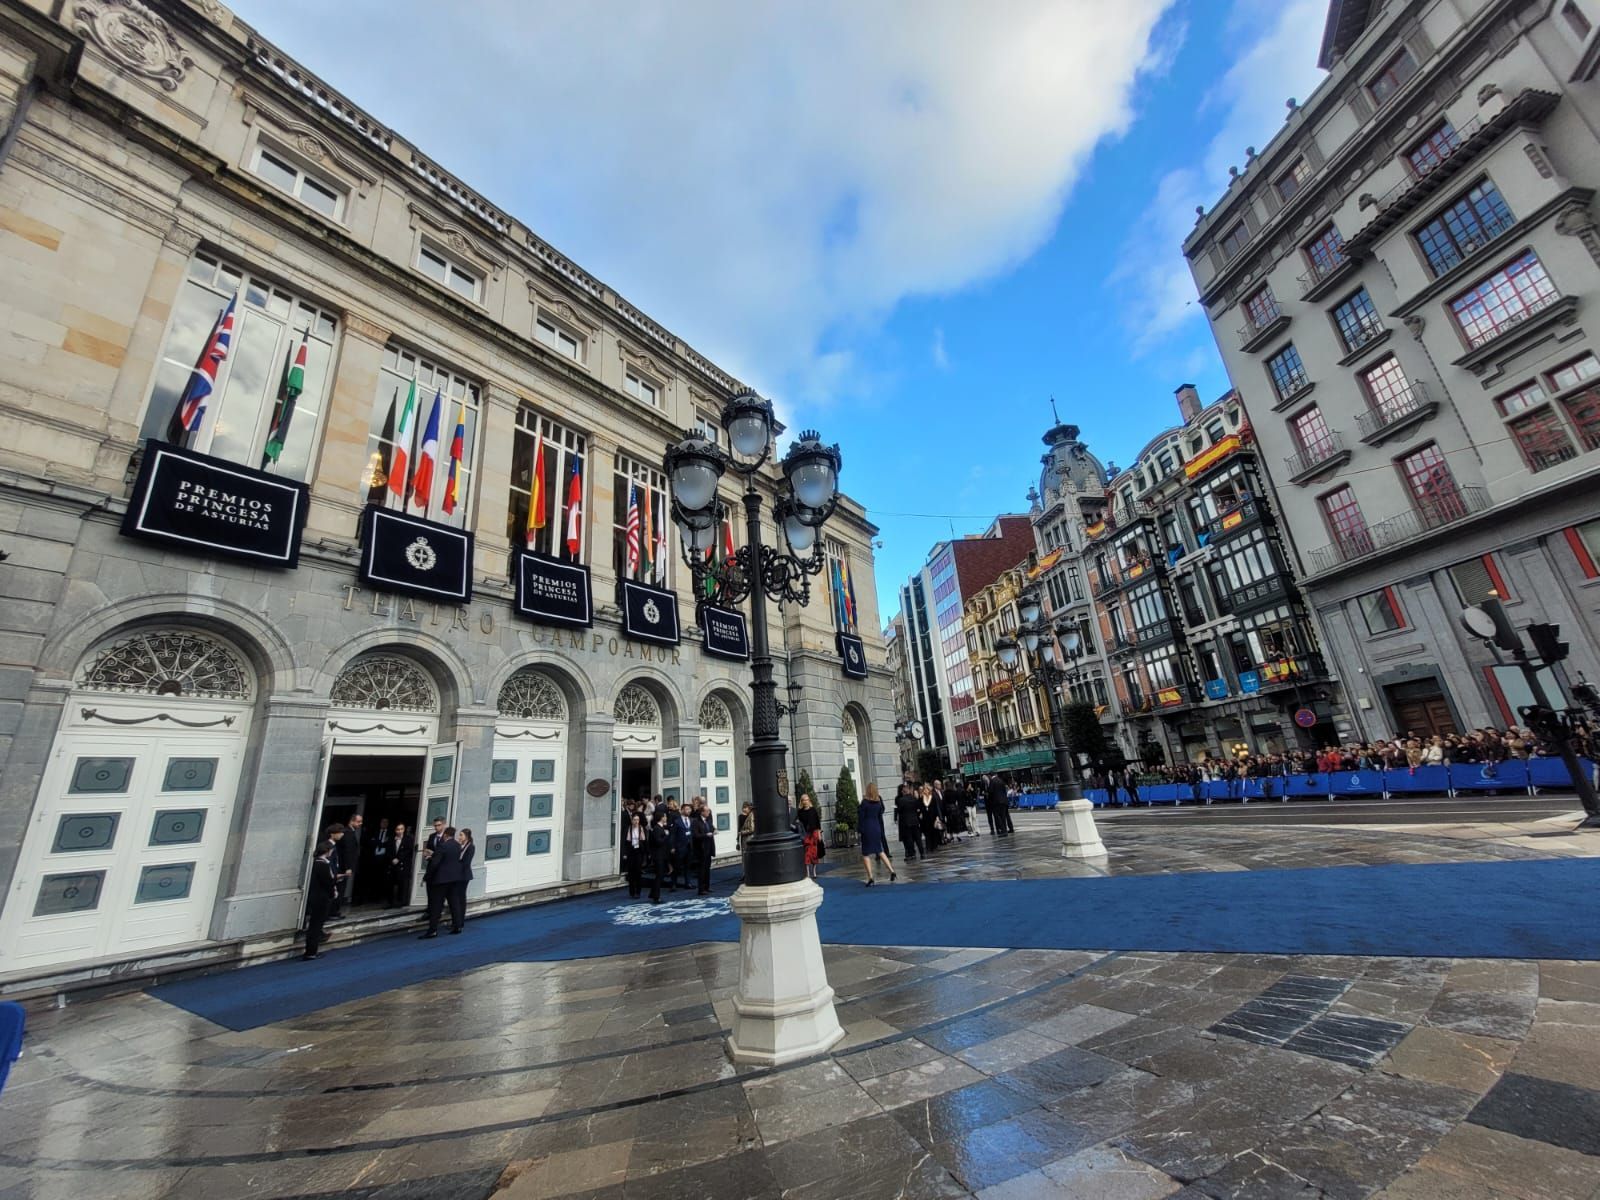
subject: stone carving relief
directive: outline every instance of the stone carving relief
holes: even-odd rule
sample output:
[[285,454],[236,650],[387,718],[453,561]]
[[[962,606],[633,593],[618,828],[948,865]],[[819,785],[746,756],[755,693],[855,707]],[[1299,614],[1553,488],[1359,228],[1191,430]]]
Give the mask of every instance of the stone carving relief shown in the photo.
[[1600,231],[1597,226],[1595,219],[1586,208],[1574,207],[1565,210],[1556,218],[1555,229],[1561,235],[1577,237],[1595,263],[1600,266]]
[[1548,156],[1543,147],[1532,143],[1526,143],[1523,148],[1526,155],[1542,178],[1549,179],[1554,176],[1554,170]]
[[184,51],[165,21],[138,0],[84,0],[73,8],[75,34],[89,38],[122,69],[151,80],[167,91],[174,91],[194,62]]
[[566,300],[529,281],[528,287],[531,302],[538,308],[544,309],[577,328],[585,331],[592,337],[596,334],[598,327],[595,322],[579,312]]

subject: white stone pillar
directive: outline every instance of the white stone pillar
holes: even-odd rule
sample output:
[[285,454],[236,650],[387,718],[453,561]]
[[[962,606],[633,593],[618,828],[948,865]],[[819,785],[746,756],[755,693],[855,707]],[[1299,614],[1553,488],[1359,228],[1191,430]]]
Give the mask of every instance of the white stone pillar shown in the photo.
[[731,909],[741,922],[741,967],[739,987],[733,998],[734,1020],[727,1051],[735,1063],[778,1066],[825,1052],[845,1037],[834,1010],[833,990],[827,981],[815,915],[824,898],[820,887],[806,878],[791,883],[757,887],[741,886],[731,899]]
[[1062,819],[1062,857],[1079,859],[1102,858],[1107,856],[1107,851],[1098,833],[1090,801],[1086,799],[1060,801],[1056,807]]

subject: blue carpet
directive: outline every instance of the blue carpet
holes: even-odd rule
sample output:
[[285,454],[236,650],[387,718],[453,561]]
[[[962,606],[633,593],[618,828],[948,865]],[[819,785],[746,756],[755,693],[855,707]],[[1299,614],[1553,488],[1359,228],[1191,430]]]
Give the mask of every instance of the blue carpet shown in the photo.
[[[826,874],[819,920],[823,941],[834,944],[1450,957],[1600,959],[1600,927],[1583,899],[1600,889],[1600,858],[995,881],[881,884],[869,890],[847,870]],[[506,961],[546,961],[598,957],[738,938],[738,922],[722,906],[686,900],[651,911],[615,891],[474,919],[460,938],[446,934],[426,944],[387,938],[341,949],[336,936],[327,955],[313,964],[290,959],[155,987],[150,994],[231,1029],[248,1029],[415,983]],[[639,916],[664,923],[638,925],[623,923]],[[724,900],[732,880],[718,883]]]

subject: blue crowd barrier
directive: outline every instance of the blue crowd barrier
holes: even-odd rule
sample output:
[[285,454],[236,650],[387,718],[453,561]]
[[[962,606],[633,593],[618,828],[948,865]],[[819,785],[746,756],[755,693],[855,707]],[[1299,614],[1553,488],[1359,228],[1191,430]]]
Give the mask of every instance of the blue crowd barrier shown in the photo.
[[1289,796],[1304,797],[1316,796],[1327,797],[1330,793],[1329,775],[1320,773],[1311,773],[1286,776],[1286,791]]
[[1109,795],[1107,790],[1102,788],[1089,788],[1084,791],[1085,797],[1096,807],[1105,807],[1109,801]]
[[1384,791],[1383,773],[1376,770],[1350,772],[1334,772],[1329,775],[1331,794],[1336,796],[1381,795]]
[[[1542,788],[1572,788],[1573,781],[1564,764],[1559,758],[1537,757],[1528,761],[1529,781],[1531,786]],[[1595,771],[1595,762],[1586,758],[1579,760],[1580,766],[1593,780]]]
[[1233,787],[1238,781],[1220,780],[1209,780],[1203,782],[1203,793],[1207,801],[1227,800],[1237,798],[1237,794]]
[[1521,760],[1509,760],[1493,764],[1455,764],[1448,768],[1450,784],[1455,791],[1500,790],[1525,790],[1530,782],[1528,764]]
[[1384,771],[1383,776],[1385,789],[1391,793],[1428,793],[1443,794],[1451,791],[1450,769],[1440,765],[1425,765],[1415,768],[1394,768]]
[[1179,785],[1171,783],[1141,784],[1140,791],[1140,797],[1146,804],[1169,803],[1174,804],[1180,802]]
[[1018,796],[1015,806],[1020,809],[1032,809],[1053,808],[1058,802],[1058,794],[1054,791],[1048,792],[1033,792],[1023,793]]

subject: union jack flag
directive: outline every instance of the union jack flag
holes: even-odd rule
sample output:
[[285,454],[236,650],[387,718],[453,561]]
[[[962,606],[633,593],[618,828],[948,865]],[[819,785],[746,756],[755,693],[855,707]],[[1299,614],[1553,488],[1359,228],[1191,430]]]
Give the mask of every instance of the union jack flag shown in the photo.
[[200,429],[206,406],[205,402],[216,386],[218,371],[228,354],[233,332],[237,292],[225,306],[205,343],[169,422],[167,440],[175,444],[184,443],[188,437]]
[[636,575],[640,564],[640,514],[635,486],[630,483],[629,498],[625,528],[627,563],[627,572],[630,577]]

